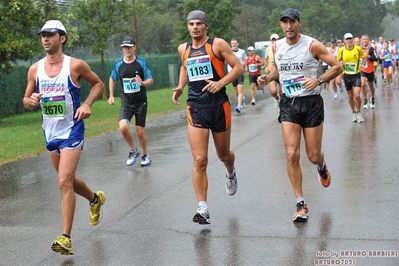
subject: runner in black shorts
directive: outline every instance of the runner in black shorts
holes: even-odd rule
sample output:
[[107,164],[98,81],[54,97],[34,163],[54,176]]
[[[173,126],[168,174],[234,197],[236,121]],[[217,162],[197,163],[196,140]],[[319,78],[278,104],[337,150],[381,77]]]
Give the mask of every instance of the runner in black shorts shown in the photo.
[[[278,58],[269,73],[260,77],[258,83],[262,87],[274,80],[279,78],[283,93],[281,97],[279,122],[281,123],[283,140],[286,151],[286,161],[287,171],[296,200],[296,211],[293,217],[293,222],[305,222],[308,218],[308,206],[305,200],[302,184],[303,178],[300,162],[301,152],[300,153],[302,134],[305,143],[307,159],[317,167],[319,181],[323,187],[329,187],[331,180],[331,174],[326,164],[324,154],[322,150],[322,143],[324,112],[324,103],[320,95],[322,84],[333,79],[341,73],[343,69],[341,65],[325,47],[322,43],[309,36],[299,33],[302,22],[299,11],[289,7],[280,13],[280,26],[286,38],[277,41],[273,44],[274,58]],[[318,71],[320,64],[319,59],[332,67],[321,75]]]
[[[188,84],[187,114],[188,128],[188,138],[193,159],[192,182],[198,205],[197,211],[191,220],[195,223],[202,224],[211,224],[207,201],[208,189],[208,176],[207,172],[208,158],[208,148],[211,134],[218,158],[223,164],[225,168],[224,175],[226,193],[231,196],[236,193],[238,185],[235,167],[235,153],[230,149],[231,129],[231,113],[229,100],[225,86],[237,79],[243,74],[243,67],[238,58],[233,52],[228,43],[221,38],[207,37],[208,21],[207,15],[202,10],[194,10],[187,15],[187,27],[192,39],[179,45],[178,50],[182,64],[180,68],[179,85],[174,89],[172,100],[175,104],[181,104],[178,100],[182,94],[184,87]],[[225,62],[232,68],[225,76]]]

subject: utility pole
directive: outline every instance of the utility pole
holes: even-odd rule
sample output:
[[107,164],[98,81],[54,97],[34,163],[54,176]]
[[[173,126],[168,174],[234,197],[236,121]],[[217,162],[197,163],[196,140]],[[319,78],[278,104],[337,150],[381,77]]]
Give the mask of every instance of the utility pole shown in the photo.
[[245,0],[243,0],[243,5],[244,19],[244,23],[245,39],[246,47],[248,47],[248,37],[247,24],[246,13]]
[[136,54],[139,55],[139,50],[137,30],[137,21],[135,7],[135,0],[132,0],[133,10],[133,23],[134,37],[136,49]]

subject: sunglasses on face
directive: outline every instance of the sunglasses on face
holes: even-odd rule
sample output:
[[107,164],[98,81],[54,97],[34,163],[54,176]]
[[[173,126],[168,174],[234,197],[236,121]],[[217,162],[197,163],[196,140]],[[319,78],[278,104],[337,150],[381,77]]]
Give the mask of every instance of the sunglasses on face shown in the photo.
[[346,38],[346,40],[352,40],[352,38]]

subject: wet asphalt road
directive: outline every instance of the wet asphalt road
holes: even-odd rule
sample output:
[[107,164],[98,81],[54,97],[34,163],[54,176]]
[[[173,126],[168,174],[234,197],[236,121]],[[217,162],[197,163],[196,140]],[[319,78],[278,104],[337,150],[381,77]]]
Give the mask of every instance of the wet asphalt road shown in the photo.
[[[72,236],[74,256],[63,256],[50,250],[51,242],[61,233],[60,196],[56,175],[47,153],[31,158],[0,166],[0,265],[238,265],[325,265],[329,262],[341,265],[399,265],[398,184],[399,88],[396,82],[394,88],[389,90],[381,84],[376,93],[376,108],[363,111],[364,123],[352,123],[346,93],[340,94],[339,100],[333,100],[333,93],[323,92],[325,103],[325,115],[323,150],[332,175],[332,185],[326,189],[319,184],[315,167],[307,160],[303,144],[301,154],[305,198],[309,206],[309,218],[306,224],[294,224],[291,219],[294,212],[295,200],[285,167],[285,151],[277,118],[278,113],[268,92],[257,95],[257,105],[249,106],[249,93],[246,93],[247,105],[241,115],[233,114],[232,149],[236,154],[236,167],[239,184],[237,195],[229,197],[224,190],[224,168],[217,158],[210,139],[208,175],[209,179],[208,202],[212,225],[198,225],[191,221],[197,206],[191,182],[192,158],[188,142],[184,110],[148,122],[147,129],[152,166],[143,168],[138,165],[125,167],[128,148],[118,131],[86,141],[77,173],[94,190],[104,190],[107,195],[101,223],[93,228],[89,224],[89,207],[87,201],[78,197]],[[237,101],[232,98],[232,113]]]

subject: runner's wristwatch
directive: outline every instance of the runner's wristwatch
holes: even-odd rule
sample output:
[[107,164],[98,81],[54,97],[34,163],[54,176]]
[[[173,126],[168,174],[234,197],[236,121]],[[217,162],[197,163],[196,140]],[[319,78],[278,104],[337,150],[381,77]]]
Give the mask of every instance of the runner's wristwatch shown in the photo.
[[323,78],[319,77],[317,79],[319,83],[319,85],[323,84],[324,82]]

